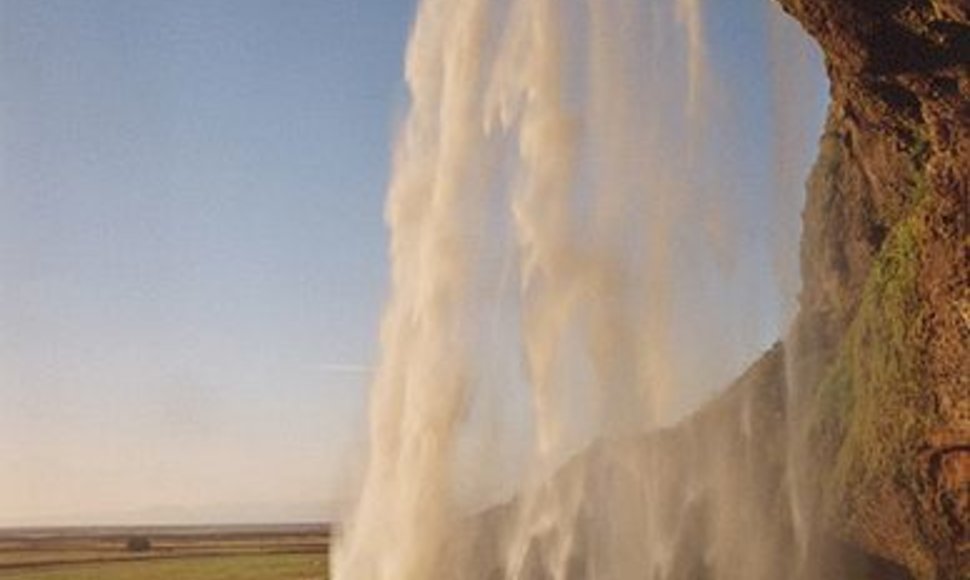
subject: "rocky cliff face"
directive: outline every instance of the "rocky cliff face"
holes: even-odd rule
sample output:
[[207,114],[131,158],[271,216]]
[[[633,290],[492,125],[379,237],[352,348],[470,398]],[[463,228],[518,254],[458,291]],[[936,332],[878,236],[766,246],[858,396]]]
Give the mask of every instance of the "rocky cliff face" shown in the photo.
[[818,160],[809,181],[802,249],[803,285],[800,314],[789,344],[804,430],[802,442],[811,453],[810,504],[824,514],[823,527],[848,542],[906,566],[919,578],[965,578],[970,576],[970,386],[970,248],[967,231],[970,154],[970,4],[964,0],[780,0],[785,7],[823,47],[832,88],[832,102]]

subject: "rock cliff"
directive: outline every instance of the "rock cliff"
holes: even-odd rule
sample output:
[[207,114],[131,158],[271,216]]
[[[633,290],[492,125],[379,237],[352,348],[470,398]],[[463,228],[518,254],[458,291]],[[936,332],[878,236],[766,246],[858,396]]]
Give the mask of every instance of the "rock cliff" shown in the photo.
[[822,46],[831,83],[831,105],[818,159],[809,181],[803,220],[801,312],[788,343],[804,445],[810,453],[810,503],[824,515],[821,527],[855,546],[906,566],[918,578],[965,578],[970,576],[970,356],[970,248],[967,229],[970,162],[970,4],[963,0],[780,0],[783,6]]

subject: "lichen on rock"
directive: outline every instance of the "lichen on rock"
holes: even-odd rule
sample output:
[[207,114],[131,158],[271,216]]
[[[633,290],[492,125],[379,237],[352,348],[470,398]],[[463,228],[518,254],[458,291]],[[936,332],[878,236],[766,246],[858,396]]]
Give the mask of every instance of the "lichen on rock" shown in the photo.
[[919,578],[965,578],[970,576],[970,328],[970,242],[967,229],[970,158],[970,29],[965,1],[780,0],[782,5],[816,38],[825,52],[833,99],[819,157],[808,186],[802,250],[803,287],[800,311],[789,347],[803,401],[804,442],[814,465],[814,491],[825,515],[823,528],[848,542],[907,566]]

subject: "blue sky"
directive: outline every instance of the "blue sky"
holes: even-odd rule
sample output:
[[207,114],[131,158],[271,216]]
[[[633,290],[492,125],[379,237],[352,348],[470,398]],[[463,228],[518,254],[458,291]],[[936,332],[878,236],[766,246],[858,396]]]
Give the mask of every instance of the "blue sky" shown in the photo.
[[[401,0],[170,1],[0,0],[0,471],[0,524],[191,518],[304,518],[331,498],[343,482],[347,451],[360,439],[367,371],[375,357],[377,326],[386,285],[386,240],[382,212],[392,129],[406,103],[400,66],[414,2]],[[752,223],[772,219],[758,201],[771,185],[765,160],[772,153],[765,8],[756,0],[710,11],[707,24],[716,71],[727,89],[726,112],[749,137],[747,146],[724,151],[738,168],[736,188],[753,192],[740,209]],[[819,68],[809,125],[819,127],[824,91]],[[759,345],[777,335],[777,314],[757,330]],[[752,234],[751,252],[764,252],[764,239]],[[754,286],[771,275],[764,268],[752,274]]]

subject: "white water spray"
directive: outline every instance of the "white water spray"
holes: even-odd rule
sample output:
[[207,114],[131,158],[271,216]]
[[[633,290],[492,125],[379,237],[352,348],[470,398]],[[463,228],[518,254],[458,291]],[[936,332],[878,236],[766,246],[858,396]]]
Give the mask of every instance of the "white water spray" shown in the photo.
[[[580,579],[675,578],[685,570],[677,551],[694,530],[699,496],[714,504],[702,559],[715,568],[710,578],[760,578],[771,567],[762,563],[763,544],[749,550],[731,538],[739,525],[762,525],[757,516],[741,513],[747,494],[727,474],[731,463],[692,439],[690,461],[632,443],[632,436],[667,425],[681,413],[686,357],[676,349],[673,320],[690,288],[711,281],[699,274],[717,241],[700,224],[721,195],[699,168],[715,84],[709,79],[700,0],[507,0],[422,0],[406,58],[411,107],[398,141],[387,211],[391,233],[392,291],[381,329],[382,351],[371,400],[369,461],[359,505],[338,546],[335,568],[338,580],[425,580],[449,578]],[[491,385],[482,371],[483,328],[497,320],[518,320],[501,331],[508,349],[519,352],[521,381],[531,391],[534,443],[517,502],[506,506],[487,549],[481,548],[482,526],[459,494],[458,456],[475,397],[515,385]],[[504,236],[512,241],[515,284],[500,284],[515,306],[497,318],[507,296],[491,297],[479,288],[498,271],[488,249]],[[580,447],[605,438],[583,461],[560,467]]]

